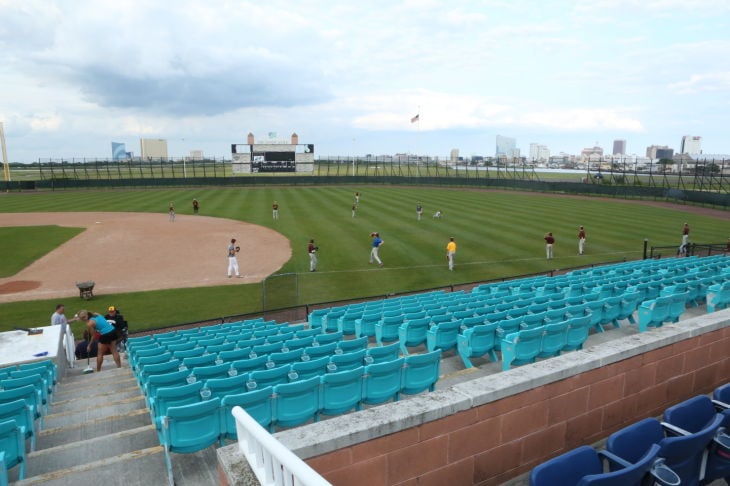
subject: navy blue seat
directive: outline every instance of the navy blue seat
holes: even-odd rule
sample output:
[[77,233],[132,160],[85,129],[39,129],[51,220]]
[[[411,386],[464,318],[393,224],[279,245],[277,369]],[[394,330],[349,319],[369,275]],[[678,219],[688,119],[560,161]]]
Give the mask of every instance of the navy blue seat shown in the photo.
[[682,436],[676,436],[668,435],[662,423],[653,418],[646,418],[611,435],[607,440],[606,449],[610,452],[629,462],[637,462],[655,443],[660,446],[659,456],[666,460],[666,465],[679,475],[683,486],[700,485],[700,471],[702,459],[705,450],[712,440],[714,435],[722,420],[722,416],[716,415],[715,419],[704,429],[698,433]]
[[[628,463],[605,451],[598,451],[588,446],[582,446],[568,452],[543,463],[534,468],[530,475],[530,486],[641,486],[655,462],[660,446],[652,445],[636,463]],[[604,460],[608,460],[615,469],[604,473]]]

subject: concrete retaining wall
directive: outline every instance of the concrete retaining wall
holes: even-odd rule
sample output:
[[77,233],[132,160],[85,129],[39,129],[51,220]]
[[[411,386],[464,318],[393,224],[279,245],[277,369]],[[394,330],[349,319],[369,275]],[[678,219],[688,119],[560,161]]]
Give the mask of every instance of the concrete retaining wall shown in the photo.
[[384,485],[499,484],[523,473],[548,458],[582,444],[595,442],[626,425],[646,417],[660,415],[666,407],[697,394],[710,392],[717,386],[730,380],[730,314],[728,309],[637,334],[534,364],[464,382],[447,389],[278,433],[276,437],[335,485]]

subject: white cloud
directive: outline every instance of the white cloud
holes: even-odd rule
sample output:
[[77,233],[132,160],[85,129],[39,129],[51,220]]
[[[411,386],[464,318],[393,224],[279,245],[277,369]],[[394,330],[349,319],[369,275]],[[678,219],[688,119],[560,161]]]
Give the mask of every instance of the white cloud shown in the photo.
[[62,119],[58,114],[37,114],[29,120],[29,124],[32,129],[38,131],[57,131],[61,127]]
[[669,84],[669,89],[680,94],[692,94],[704,92],[730,91],[730,71],[712,73],[702,74],[692,74],[689,79]]

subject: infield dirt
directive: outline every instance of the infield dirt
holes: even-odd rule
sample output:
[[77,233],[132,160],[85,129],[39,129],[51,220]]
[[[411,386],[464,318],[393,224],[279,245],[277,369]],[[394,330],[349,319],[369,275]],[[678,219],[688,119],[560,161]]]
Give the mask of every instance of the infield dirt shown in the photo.
[[[186,288],[259,282],[282,267],[291,258],[292,252],[288,239],[276,231],[261,226],[234,220],[193,215],[177,215],[175,222],[168,222],[168,214],[150,213],[59,212],[55,213],[0,213],[0,227],[54,225],[86,228],[83,232],[58,247],[13,276],[0,279],[0,303],[14,301],[59,298],[80,295],[76,282],[95,281],[94,294],[104,294],[176,288]],[[227,247],[231,238],[235,238],[242,249],[237,258],[243,278],[227,278]]]

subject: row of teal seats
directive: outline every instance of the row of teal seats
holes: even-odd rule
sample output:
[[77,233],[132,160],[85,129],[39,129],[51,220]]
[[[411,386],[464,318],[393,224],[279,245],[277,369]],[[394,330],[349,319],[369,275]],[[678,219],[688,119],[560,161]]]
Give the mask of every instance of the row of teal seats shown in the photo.
[[[534,362],[536,358],[547,358],[559,355],[563,351],[582,349],[583,344],[588,337],[590,326],[590,316],[579,316],[564,321],[519,331],[506,335],[501,341],[500,347],[502,367],[504,371],[509,370],[512,365],[520,365]],[[495,341],[498,342],[498,333],[495,331]],[[492,351],[490,358],[496,360]],[[462,357],[466,364],[466,358]],[[466,351],[465,355],[470,356]]]
[[265,321],[262,317],[257,319],[204,326],[188,329],[183,329],[157,333],[134,337],[130,337],[128,343],[133,349],[136,345],[145,344],[149,344],[149,342],[164,342],[181,338],[183,337],[205,339],[206,337],[215,337],[237,332],[254,331],[264,328],[267,329],[289,324],[287,323],[278,323],[275,321]]
[[238,394],[219,396],[214,396],[210,390],[203,393],[204,385],[200,382],[187,385],[159,389],[156,404],[156,416],[153,422],[157,425],[161,445],[165,451],[166,467],[170,484],[174,484],[171,453],[193,453],[217,444],[222,446],[225,439],[237,440],[236,424],[231,412],[233,407],[240,406],[263,426],[273,432],[276,427],[292,427],[311,421],[318,421],[321,415],[338,415],[354,409],[360,409],[363,404],[375,404],[398,399],[399,394],[415,394],[427,390],[432,391],[439,374],[440,352],[397,359],[392,362],[371,365],[347,371],[309,378],[292,383],[276,385]]
[[730,383],[713,391],[713,399],[703,395],[697,396],[666,409],[662,421],[652,418],[647,418],[626,427],[609,436],[604,451],[598,451],[588,446],[582,446],[538,465],[530,472],[530,486],[574,485],[637,486],[645,484],[676,485],[705,485],[722,479],[730,485],[730,436],[727,432],[730,427]]
[[2,369],[4,378],[0,379],[0,422],[11,421],[22,428],[23,445],[27,439],[30,443],[30,450],[34,452],[38,433],[43,427],[44,417],[48,412],[55,385],[56,365],[50,360],[28,363]]
[[[141,365],[136,377],[140,386],[145,391],[147,382],[164,383],[165,378],[153,378],[157,376],[177,372],[182,372],[180,376],[193,376],[196,380],[223,377],[256,371],[268,371],[283,366],[295,365],[297,371],[304,372],[311,369],[318,369],[319,360],[323,358],[329,360],[331,370],[353,367],[390,360],[398,358],[399,348],[397,342],[390,346],[367,348],[367,341],[362,339],[328,344],[320,346],[224,362],[219,357],[213,362],[192,361],[192,359],[179,360],[167,358],[165,361]],[[347,344],[346,348],[337,346],[341,344]]]
[[296,326],[289,326],[288,323],[276,323],[272,321],[268,322],[261,321],[254,327],[241,328],[233,327],[228,327],[221,329],[217,324],[215,329],[208,330],[203,327],[190,330],[183,330],[158,334],[154,334],[137,338],[132,342],[132,348],[141,345],[146,345],[152,343],[156,343],[162,345],[193,340],[202,341],[215,338],[245,334],[266,333],[275,333],[280,329],[294,328],[293,330],[303,329],[304,325]]
[[295,328],[290,330],[282,328],[276,333],[265,332],[257,337],[247,332],[246,333],[223,336],[202,341],[192,340],[184,340],[163,344],[152,342],[137,345],[134,349],[130,350],[127,355],[130,365],[134,369],[139,358],[169,352],[180,358],[198,356],[202,354],[215,354],[225,351],[231,351],[247,347],[260,347],[269,346],[269,351],[262,349],[258,352],[263,353],[273,350],[278,351],[283,346],[292,348],[308,346],[313,342],[324,343],[340,340],[342,336],[333,334],[327,335],[321,334],[320,330],[301,329],[300,326],[289,326]]
[[179,360],[189,367],[216,364],[246,359],[261,358],[269,359],[273,356],[292,356],[298,352],[302,355],[304,360],[323,355],[327,353],[331,354],[366,348],[368,344],[367,339],[342,340],[342,333],[331,333],[299,338],[295,338],[284,341],[266,342],[266,338],[261,338],[205,348],[197,347],[190,349],[179,349],[172,352],[155,348],[139,350],[130,362],[133,371],[138,374],[148,365],[159,364],[175,360]]
[[606,277],[606,282],[614,281],[630,277],[649,276],[670,270],[675,271],[679,270],[683,273],[701,269],[713,269],[716,273],[721,267],[706,264],[697,257],[690,259],[681,259],[681,261],[668,261],[646,260],[638,262],[627,262],[632,268],[624,272],[616,271],[617,267],[624,264],[600,267],[600,272],[589,273],[585,271],[577,270],[564,275],[553,277],[541,276],[482,285],[475,288],[473,292],[495,292],[504,291],[517,292],[531,290],[535,290],[545,284],[564,287],[577,283],[583,283],[600,282],[602,278]]
[[185,405],[217,399],[242,407],[263,426],[273,431],[275,427],[290,427],[300,425],[311,420],[318,421],[320,415],[338,415],[353,410],[360,410],[363,405],[373,405],[400,399],[401,394],[417,394],[427,390],[433,391],[439,378],[441,353],[436,351],[344,370],[306,376],[292,381],[272,382],[252,388],[248,386],[250,376],[244,375],[157,388],[151,398],[151,418],[160,431],[170,407]]

